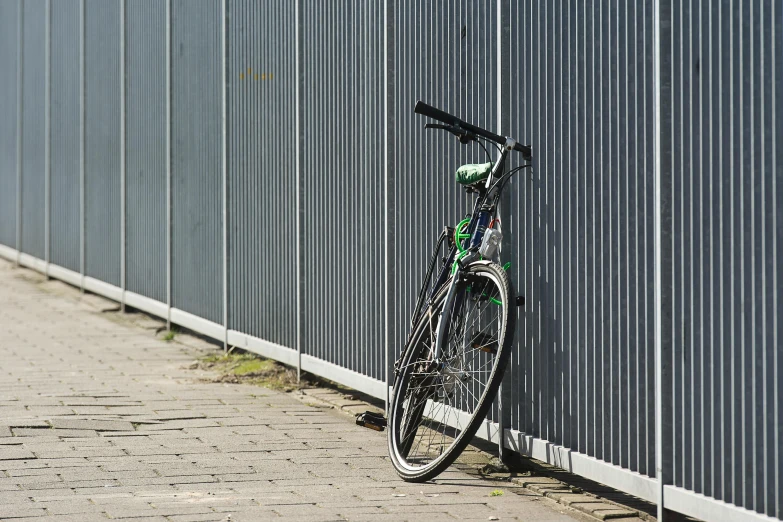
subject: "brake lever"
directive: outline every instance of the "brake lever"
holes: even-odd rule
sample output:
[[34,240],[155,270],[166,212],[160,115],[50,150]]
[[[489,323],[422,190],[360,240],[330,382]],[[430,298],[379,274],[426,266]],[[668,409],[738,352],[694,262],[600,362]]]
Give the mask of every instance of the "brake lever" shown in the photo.
[[455,135],[462,144],[467,144],[478,139],[475,134],[468,131],[458,126],[454,125],[450,125],[436,124],[429,123],[425,125],[425,129],[438,129],[445,130]]
[[446,130],[450,132],[453,132],[452,128],[453,126],[438,124],[427,123],[426,125],[425,123],[425,129],[437,129]]

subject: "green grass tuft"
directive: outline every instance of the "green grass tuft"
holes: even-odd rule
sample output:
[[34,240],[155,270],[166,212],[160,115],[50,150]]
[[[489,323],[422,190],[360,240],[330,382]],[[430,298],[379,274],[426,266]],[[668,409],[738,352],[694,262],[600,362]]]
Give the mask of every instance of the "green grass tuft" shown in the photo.
[[240,361],[238,365],[230,371],[234,374],[239,375],[255,374],[259,373],[272,371],[275,365],[274,361],[266,359],[254,358],[246,360]]
[[493,490],[489,495],[490,497],[494,497],[501,496],[504,494],[502,490]]

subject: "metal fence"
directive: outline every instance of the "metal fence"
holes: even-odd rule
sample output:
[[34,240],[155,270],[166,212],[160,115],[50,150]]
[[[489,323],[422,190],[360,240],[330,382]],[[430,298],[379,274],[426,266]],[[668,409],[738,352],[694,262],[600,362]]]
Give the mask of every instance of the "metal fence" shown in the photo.
[[419,98],[486,128],[532,143],[535,159],[529,175],[519,176],[503,206],[506,256],[526,305],[518,323],[517,344],[502,396],[481,436],[682,513],[709,520],[783,519],[783,385],[783,359],[777,328],[783,323],[780,249],[783,244],[783,51],[783,10],[772,0],[700,2],[594,0],[561,2],[375,0],[360,3],[269,0],[0,0],[0,256],[215,338],[385,398],[389,366],[401,347],[419,278],[438,230],[461,219],[470,202],[450,177],[460,163],[482,160],[483,152],[461,147],[442,133],[427,133],[411,108]]

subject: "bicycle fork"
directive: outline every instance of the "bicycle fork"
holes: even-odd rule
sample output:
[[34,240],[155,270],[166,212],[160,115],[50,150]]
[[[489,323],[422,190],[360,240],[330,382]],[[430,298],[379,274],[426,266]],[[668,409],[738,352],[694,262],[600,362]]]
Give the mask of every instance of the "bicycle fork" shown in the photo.
[[435,368],[442,365],[441,356],[443,352],[443,347],[448,335],[448,326],[450,323],[452,315],[455,309],[462,304],[457,298],[457,293],[458,287],[463,277],[463,266],[466,266],[480,257],[477,252],[472,252],[458,261],[457,269],[451,281],[449,289],[442,309],[438,321],[435,334],[435,344],[432,356],[431,367]]

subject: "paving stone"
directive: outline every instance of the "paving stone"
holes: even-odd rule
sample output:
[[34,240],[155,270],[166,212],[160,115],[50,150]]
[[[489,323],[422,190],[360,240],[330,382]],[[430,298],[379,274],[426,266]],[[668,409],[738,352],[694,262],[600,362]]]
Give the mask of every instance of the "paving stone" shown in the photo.
[[591,514],[596,517],[602,520],[621,519],[625,522],[629,522],[628,519],[630,517],[634,517],[638,512],[631,510],[623,509],[618,507],[614,509],[601,509],[593,511]]
[[187,484],[192,483],[212,483],[217,482],[216,478],[210,475],[191,475],[189,476],[165,477],[141,478],[134,478],[122,479],[122,484],[126,486],[138,486],[161,485]]
[[69,488],[67,484],[63,483],[60,488],[30,492],[25,492],[26,494],[31,495],[31,499],[36,502],[60,501],[75,497],[76,495],[73,489]]
[[58,489],[63,487],[64,483],[58,479],[57,481],[41,482],[32,482],[26,483],[22,485],[15,485],[15,489],[23,489],[28,492],[32,495],[35,490]]
[[84,457],[65,457],[67,458],[47,459],[37,459],[35,462],[39,463],[44,466],[51,468],[89,467],[95,465],[86,458]]
[[0,460],[23,460],[28,459],[35,458],[34,454],[28,450],[22,447],[10,446],[0,446]]
[[117,488],[107,490],[103,490],[109,492],[100,492],[81,490],[79,494],[89,499],[94,503],[98,505],[115,506],[128,504],[139,505],[147,502],[143,497],[135,495],[131,491],[121,492],[117,491]]
[[19,437],[30,436],[35,436],[45,434],[42,432],[46,431],[50,434],[57,437],[64,438],[69,437],[73,438],[96,437],[99,435],[96,431],[87,429],[60,429],[50,428],[45,430],[34,428],[18,428],[14,430],[15,435]]
[[25,419],[13,420],[6,418],[4,424],[12,429],[15,433],[17,429],[27,428],[34,429],[50,429],[50,425],[46,422],[42,420],[34,419]]
[[562,482],[556,479],[549,477],[530,476],[528,477],[523,476],[521,477],[514,477],[514,482],[524,487],[527,487],[532,485],[541,486],[539,485],[562,486]]
[[40,502],[35,504],[36,507],[45,508],[49,514],[56,515],[67,515],[85,513],[104,513],[103,507],[96,505],[86,498],[70,498],[72,499],[46,502]]
[[637,513],[634,511],[621,509],[616,505],[596,501],[594,502],[574,502],[569,506],[592,515],[602,520],[606,519],[635,516]]
[[47,451],[35,452],[39,459],[53,459],[75,457],[82,457],[86,458],[97,457],[123,457],[128,455],[122,449],[116,448],[97,448],[93,449],[85,449],[66,451]]
[[[392,503],[384,505],[384,509],[388,512],[393,513],[425,513],[446,512],[450,506],[426,504],[419,502],[404,501],[397,504]],[[477,503],[473,504],[460,504],[459,511],[464,513],[477,511],[471,507],[477,507],[481,513],[490,513],[492,510],[483,503]]]
[[[97,513],[78,513],[80,514],[59,515],[55,515],[52,517],[58,522],[106,522],[107,518],[105,515]],[[31,518],[9,518],[7,519],[3,519],[4,522],[30,522]],[[140,522],[142,519],[134,519],[134,522]],[[47,517],[48,520],[51,517]]]
[[295,516],[317,516],[332,517],[336,519],[341,518],[334,508],[323,508],[313,504],[295,504],[277,505],[265,503],[261,506],[269,508],[284,517]]
[[211,507],[207,505],[197,505],[180,502],[173,503],[171,502],[150,502],[157,514],[169,517],[179,515],[194,515],[214,513]]
[[91,420],[71,419],[59,418],[50,420],[53,427],[60,429],[86,430],[103,431],[133,431],[133,424],[127,421],[111,420]]
[[29,492],[22,491],[18,489],[13,491],[0,491],[0,505],[17,504],[25,504],[33,502],[31,501]]
[[44,475],[56,473],[52,468],[46,467],[42,467],[40,468],[31,468],[29,469],[23,468],[6,470],[5,473],[8,477],[22,477],[29,476]]
[[[369,519],[365,516],[361,515],[356,515],[345,517],[348,521],[358,520],[362,521],[369,520],[373,522],[398,522],[401,520],[407,520],[416,521],[423,520],[436,522],[445,521],[454,522],[455,517],[446,513],[427,513],[425,518],[417,514],[414,514],[410,517],[404,517],[397,513],[392,514],[375,514]],[[486,521],[487,517],[474,519],[477,520]]]
[[565,505],[570,505],[576,502],[586,503],[593,502],[601,502],[593,496],[583,494],[571,493],[572,492],[565,493],[556,492],[545,495]]
[[24,489],[24,485],[45,482],[62,482],[61,477],[53,472],[50,468],[46,474],[26,476],[21,476],[11,477],[7,479],[2,479],[3,481],[7,480],[19,485]]
[[46,515],[46,511],[42,508],[32,506],[11,504],[11,505],[0,506],[0,519],[4,520],[6,519],[17,518],[38,517]]

